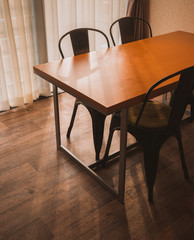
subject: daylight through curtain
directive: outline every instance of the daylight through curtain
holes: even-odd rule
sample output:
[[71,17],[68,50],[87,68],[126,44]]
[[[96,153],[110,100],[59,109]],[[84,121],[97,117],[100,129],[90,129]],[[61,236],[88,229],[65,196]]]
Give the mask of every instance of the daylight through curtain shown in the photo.
[[[125,16],[127,7],[128,0],[70,0],[44,0],[44,9],[45,17],[46,33],[47,45],[48,57],[49,61],[57,59],[60,57],[58,49],[58,41],[60,37],[66,32],[72,29],[82,27],[87,27],[96,28],[101,30],[107,35],[109,39],[109,28],[112,22],[118,18]],[[64,41],[64,47],[65,57],[74,55],[71,49],[70,43]],[[91,36],[93,44],[92,50],[98,49],[102,44],[101,39],[96,38],[95,36]]]
[[[58,47],[58,41],[61,35],[74,28],[85,27],[97,28],[105,32],[110,40],[109,32],[109,28],[112,22],[118,18],[125,16],[128,0],[0,0],[0,111],[6,110],[13,107],[22,105],[26,103],[30,103],[42,96],[47,96],[51,95],[51,85],[44,80],[36,76],[33,72],[33,65],[48,61],[52,61],[60,58]],[[98,49],[102,44],[101,40],[92,35],[92,50]],[[64,43],[64,49],[66,57],[73,55],[69,43]],[[42,9],[37,6],[43,2]]]
[[36,64],[34,39],[33,22],[31,0],[0,0],[0,74],[0,111],[8,109],[11,107],[19,106],[26,103],[30,103],[39,97],[40,93],[44,91],[41,87],[41,82],[37,80],[36,76],[33,72],[33,65]]

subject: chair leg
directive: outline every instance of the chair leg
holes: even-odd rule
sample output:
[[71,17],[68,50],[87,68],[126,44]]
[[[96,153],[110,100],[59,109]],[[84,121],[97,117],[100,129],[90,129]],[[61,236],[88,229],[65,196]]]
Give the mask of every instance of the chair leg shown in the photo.
[[183,169],[185,178],[187,179],[189,178],[188,171],[185,160],[183,147],[181,134],[180,129],[177,131],[177,133],[176,137],[178,142],[180,155],[181,159],[182,169]]
[[164,93],[162,97],[162,103],[166,103],[167,101],[167,93]]
[[144,164],[146,179],[148,190],[148,200],[151,204],[153,201],[153,189],[156,177],[157,170],[159,157],[160,148],[161,148],[163,141],[158,141],[158,139],[154,139],[146,138],[148,139],[144,139],[143,145],[141,141],[141,144],[143,148],[144,158]]
[[114,129],[110,127],[108,139],[105,151],[103,159],[105,163],[107,161],[108,157],[111,144],[114,131]]
[[71,119],[69,127],[66,135],[68,139],[70,136],[70,135],[74,122],[77,110],[79,104],[81,104],[81,102],[80,101],[76,99],[74,105],[74,107]]
[[91,108],[87,107],[88,110],[91,116],[92,120],[93,134],[93,138],[94,144],[96,155],[96,160],[99,160],[100,152],[102,144],[104,129],[104,123],[106,116],[95,110]]
[[[104,126],[105,116],[99,112],[91,108],[86,106],[90,114],[92,119],[93,135],[94,144],[96,155],[96,160],[98,160],[102,144],[103,134],[104,130]],[[78,106],[79,105],[82,103],[77,99],[76,98],[74,105],[74,107],[70,123],[67,133],[67,138],[71,137],[70,136],[71,131],[73,127],[74,122]]]
[[105,164],[108,158],[109,154],[109,152],[113,136],[115,130],[119,130],[120,128],[118,123],[114,118],[114,116],[112,116],[112,117],[109,129],[109,134],[106,147],[105,152],[103,158]]
[[191,105],[191,123],[194,118],[194,100],[192,100]]

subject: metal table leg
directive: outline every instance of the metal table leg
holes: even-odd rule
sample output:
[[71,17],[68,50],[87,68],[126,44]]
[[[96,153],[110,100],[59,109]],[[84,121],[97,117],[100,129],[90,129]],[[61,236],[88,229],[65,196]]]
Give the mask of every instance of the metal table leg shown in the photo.
[[58,101],[58,89],[54,84],[53,86],[53,90],[54,104],[54,109],[55,121],[56,137],[57,147],[58,149],[61,145],[61,142],[60,127],[59,110]]
[[121,124],[120,129],[121,127],[120,136],[120,151],[119,168],[119,185],[118,194],[118,198],[120,202],[124,203],[125,184],[125,180],[126,164],[126,155],[127,137],[127,124],[128,116],[127,118],[128,113],[128,109],[123,109],[121,112]]

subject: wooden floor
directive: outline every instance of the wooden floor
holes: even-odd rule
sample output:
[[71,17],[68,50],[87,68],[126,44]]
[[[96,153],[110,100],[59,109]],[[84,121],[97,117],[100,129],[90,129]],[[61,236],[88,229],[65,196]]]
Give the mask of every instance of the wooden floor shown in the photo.
[[[150,205],[147,200],[147,192],[143,167],[143,156],[141,150],[137,149],[128,154],[127,161],[125,204],[123,205],[116,200],[84,172],[78,166],[56,149],[53,107],[52,97],[34,103],[5,112],[0,114],[0,240],[48,240],[52,239],[59,240],[96,240],[101,239],[110,240],[194,240],[194,123],[184,122],[181,127],[186,160],[190,176],[190,182],[184,179],[176,140],[172,138],[165,143],[161,150],[157,178],[154,190],[154,204]],[[87,164],[92,163],[95,158],[93,147],[90,116],[84,107],[80,105],[70,140],[68,142],[65,135],[70,118],[74,99],[66,94],[60,94],[62,135],[63,142],[76,156],[84,158]],[[118,181],[118,162],[114,162],[105,169],[98,170],[98,174],[116,188]],[[111,151],[118,149],[119,133],[115,133]],[[104,150],[110,118],[106,119],[106,126],[102,154]],[[129,141],[133,140],[129,136]]]

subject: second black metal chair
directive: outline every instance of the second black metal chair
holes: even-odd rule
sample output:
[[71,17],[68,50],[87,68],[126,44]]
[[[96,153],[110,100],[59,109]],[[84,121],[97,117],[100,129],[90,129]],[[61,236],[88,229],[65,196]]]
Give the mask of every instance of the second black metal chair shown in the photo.
[[[60,39],[58,43],[59,50],[62,58],[64,58],[64,54],[63,53],[61,44],[63,39],[67,36],[70,36],[70,38],[73,50],[74,55],[78,55],[90,52],[89,35],[89,31],[97,33],[104,37],[106,43],[108,48],[110,47],[109,41],[106,35],[101,31],[97,29],[89,28],[79,28],[70,31],[64,34]],[[93,135],[94,144],[96,155],[96,161],[97,159],[98,161],[101,148],[104,129],[104,126],[105,116],[99,112],[90,107],[86,105],[84,105],[88,110],[90,114],[92,119]],[[82,102],[77,99],[76,98],[74,105],[74,107],[69,127],[67,132],[67,136],[69,139],[74,122],[78,106],[78,105],[83,104]]]
[[121,41],[122,44],[131,42],[142,39],[146,38],[146,36],[152,37],[152,32],[150,24],[144,19],[143,18],[133,17],[122,17],[124,18],[120,18],[113,22],[111,26],[110,27],[110,35],[114,46],[119,45],[117,44],[116,43],[115,38],[113,33],[113,29],[115,28],[116,24],[118,24],[120,33]]
[[[184,156],[180,129],[179,125],[191,95],[192,90],[194,85],[194,66],[193,66],[166,77],[160,80],[150,87],[148,91],[142,104],[137,105],[133,107],[129,107],[128,112],[128,132],[133,135],[141,146],[143,150],[144,156],[144,164],[146,179],[148,190],[148,198],[151,203],[153,200],[153,188],[155,181],[158,163],[160,149],[163,144],[169,137],[174,136],[177,140],[179,145],[179,149],[181,158],[182,167],[184,172],[185,178],[188,178],[188,174]],[[152,93],[158,85],[178,75],[180,75],[179,81],[171,99],[170,105],[165,104],[157,102],[148,101],[152,95]],[[108,156],[113,134],[115,130],[120,130],[120,114],[116,112],[112,117],[107,145],[104,157],[105,163],[108,157]]]

